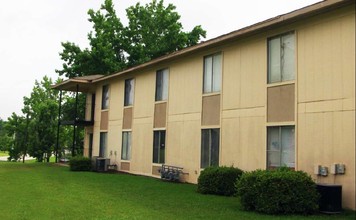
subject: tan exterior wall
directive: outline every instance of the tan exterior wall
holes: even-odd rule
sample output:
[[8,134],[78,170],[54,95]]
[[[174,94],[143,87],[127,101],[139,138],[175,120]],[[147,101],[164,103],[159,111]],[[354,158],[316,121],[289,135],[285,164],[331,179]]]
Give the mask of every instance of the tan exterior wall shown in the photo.
[[[152,163],[155,102],[155,84],[156,70],[169,67],[169,97],[167,101],[167,110],[166,127],[161,129],[166,129],[166,164],[183,167],[185,173],[184,180],[195,184],[200,173],[201,128],[220,128],[220,165],[235,166],[245,170],[266,169],[266,158],[267,126],[282,125],[295,125],[296,131],[295,144],[296,169],[308,172],[317,182],[343,184],[343,204],[345,208],[355,209],[355,39],[355,9],[337,9],[329,14],[315,16],[307,21],[296,22],[286,27],[278,27],[262,33],[215,48],[210,48],[185,57],[112,79],[97,85],[95,115],[93,156],[98,155],[101,118],[101,89],[104,84],[110,83],[110,100],[108,126],[108,156],[112,164],[125,165],[122,169],[133,173],[157,177],[156,167],[161,165]],[[294,100],[293,120],[289,117],[271,122],[267,121],[268,105],[268,89],[272,87],[267,84],[267,37],[295,30],[296,46],[296,79],[287,83],[282,83],[277,86],[290,85],[294,86]],[[220,114],[219,123],[215,125],[202,125],[203,93],[202,95],[203,57],[217,52],[222,52],[222,89],[220,93]],[[132,122],[132,127],[125,131],[132,131],[131,161],[121,161],[121,146],[123,126],[123,113],[124,81],[128,78],[135,78],[135,89]],[[347,166],[345,175],[330,175],[326,177],[319,177],[313,174],[314,165],[322,165],[330,167],[331,163],[343,163]]]
[[[335,17],[325,16],[323,20],[319,20],[303,27],[298,30],[298,136],[298,152],[297,159],[298,169],[308,171],[318,183],[329,183],[342,184],[343,197],[343,204],[346,208],[355,209],[355,107],[355,10],[349,10],[342,16],[335,14]],[[313,174],[313,165],[322,165],[330,168],[332,163],[343,163],[347,167],[345,175],[334,175],[330,174],[326,177],[321,177]]]

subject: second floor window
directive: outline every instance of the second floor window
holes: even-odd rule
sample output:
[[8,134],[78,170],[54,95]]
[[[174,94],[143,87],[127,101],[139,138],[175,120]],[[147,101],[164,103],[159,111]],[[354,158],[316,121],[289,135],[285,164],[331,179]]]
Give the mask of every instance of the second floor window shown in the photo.
[[163,101],[168,99],[168,76],[169,72],[168,69],[165,69],[157,71],[156,76],[156,87],[155,100],[158,101]]
[[133,105],[134,95],[134,79],[128,79],[126,80],[125,81],[125,91],[124,102],[124,106],[131,106]]
[[270,38],[268,41],[268,83],[273,83],[287,81],[295,79],[295,39],[294,34],[295,33],[291,32],[286,34],[280,35],[276,37]]
[[203,85],[203,93],[207,93],[220,92],[221,84],[222,66],[221,55],[220,53],[204,57],[204,64]]
[[104,85],[102,88],[102,107],[103,111],[104,109],[108,109],[109,105],[109,85]]

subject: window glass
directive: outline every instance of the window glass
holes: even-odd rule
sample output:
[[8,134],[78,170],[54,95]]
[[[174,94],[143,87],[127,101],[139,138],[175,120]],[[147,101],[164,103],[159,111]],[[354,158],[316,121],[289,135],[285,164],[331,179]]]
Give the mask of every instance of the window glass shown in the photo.
[[206,57],[204,63],[204,78],[203,76],[204,83],[203,88],[204,93],[211,93],[212,91],[212,83],[213,79],[212,72],[212,65],[213,67],[212,60],[213,60],[212,56],[208,56],[210,57]]
[[102,88],[102,109],[108,109],[109,103],[109,85],[104,85]]
[[210,150],[209,152],[210,137],[209,133],[210,133],[208,129],[204,129],[206,130],[202,130],[201,143],[201,168],[204,168],[209,166]]
[[222,69],[221,60],[221,54],[218,54],[213,56],[213,81],[212,92],[218,92],[220,91],[221,83],[221,73]]
[[281,62],[283,75],[282,76],[282,81],[294,80],[295,62],[295,42],[293,33],[282,37],[281,41],[282,45],[283,56],[281,57],[283,58]]
[[295,40],[294,33],[289,33],[275,37],[268,40],[268,83],[271,83],[287,81],[295,79]]
[[202,130],[201,143],[201,168],[205,168],[209,166],[218,166],[219,164],[219,137],[220,129],[204,129]]
[[294,137],[295,137],[294,131],[294,127],[288,126],[283,126],[285,127],[281,127],[281,137],[282,147],[283,145],[282,151],[281,164],[290,167],[295,167],[295,141]]
[[271,83],[276,82],[280,82],[281,80],[281,74],[280,69],[281,71],[280,60],[281,55],[280,52],[280,38],[274,38],[269,41],[269,82]]
[[134,93],[134,79],[128,79],[126,80],[125,81],[125,93],[124,102],[124,106],[129,106],[133,105]]
[[154,131],[153,151],[153,163],[159,163],[164,164],[165,162],[165,131]]
[[100,140],[99,153],[99,157],[106,157],[107,141],[107,132],[100,132]]
[[155,100],[158,101],[167,100],[168,98],[168,73],[169,73],[168,69],[164,69],[164,70],[157,71],[156,76],[156,95]]
[[124,160],[130,160],[131,158],[131,132],[123,132],[122,135],[122,148],[121,159]]

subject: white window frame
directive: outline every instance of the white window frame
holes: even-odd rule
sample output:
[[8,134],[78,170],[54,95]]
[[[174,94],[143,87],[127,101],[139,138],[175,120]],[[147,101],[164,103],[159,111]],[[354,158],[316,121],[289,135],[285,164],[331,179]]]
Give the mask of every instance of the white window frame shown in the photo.
[[[283,166],[289,167],[290,168],[295,169],[295,153],[296,149],[295,144],[295,126],[293,125],[287,125],[283,126],[271,126],[267,127],[267,155],[266,153],[267,159],[267,169],[271,169],[276,168]],[[283,143],[282,139],[284,138],[283,136],[282,129],[285,128],[291,129],[293,136],[288,138],[291,142],[289,144]],[[278,141],[277,143],[273,142],[271,142],[271,133],[270,133],[272,129],[278,129]],[[269,159],[270,155],[270,154],[274,154],[278,156],[273,158],[278,158],[278,163],[274,165],[272,165]],[[283,161],[287,161],[287,163],[283,163]],[[286,160],[289,158],[290,160]]]
[[104,110],[108,109],[109,107],[109,94],[110,88],[108,84],[106,86],[105,84],[102,88],[102,100],[101,109]]
[[132,106],[134,101],[134,92],[135,82],[134,78],[130,78],[132,79],[127,79],[125,80],[124,91],[124,106]]
[[108,132],[100,132],[100,138],[99,142],[100,140],[99,147],[99,157],[104,157],[105,159],[106,155],[108,138]]
[[[201,132],[201,168],[205,168],[211,166],[219,166],[220,157],[220,129],[218,128],[213,128],[209,129],[202,129]],[[212,134],[214,130],[218,134],[217,139],[218,140],[213,140],[213,136]],[[207,132],[208,138],[208,143],[205,143],[204,138],[204,133]],[[214,142],[218,146],[213,146]],[[217,154],[215,156],[214,152],[215,153]]]
[[158,70],[156,73],[156,88],[155,97],[155,101],[166,101],[168,98],[168,94],[169,76],[169,71],[166,67],[166,69]]
[[[164,164],[166,159],[166,155],[165,157],[166,151],[166,130],[155,130],[153,134],[153,151],[152,162],[155,163],[160,164]],[[162,135],[164,132],[164,142],[165,143],[161,143],[162,139]],[[156,133],[158,133],[158,139],[157,141],[156,138]],[[156,145],[156,142],[158,141],[158,145]],[[157,160],[155,160],[155,156],[156,156]],[[163,152],[162,154],[162,150],[163,148]],[[158,155],[155,155],[156,153]],[[161,145],[163,144],[163,146]]]
[[221,88],[222,70],[222,53],[218,53],[207,56],[204,57],[203,84],[203,92],[204,94],[211,93],[215,93],[220,92]]
[[131,150],[132,136],[132,132],[130,131],[123,131],[122,134],[122,143],[121,156],[121,160],[130,160],[131,158]]

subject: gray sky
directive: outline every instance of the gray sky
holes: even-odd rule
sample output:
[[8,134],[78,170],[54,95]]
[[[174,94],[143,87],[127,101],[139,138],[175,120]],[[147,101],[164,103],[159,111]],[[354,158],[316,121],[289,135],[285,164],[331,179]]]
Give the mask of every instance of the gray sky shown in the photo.
[[[54,79],[59,78],[54,69],[61,69],[62,62],[57,54],[62,51],[60,43],[66,41],[74,42],[82,47],[88,47],[87,34],[91,29],[91,25],[88,21],[87,11],[91,8],[97,11],[104,0],[20,0],[8,1],[2,0],[0,4],[0,101],[0,118],[6,120],[14,112],[21,114],[24,96],[30,96],[35,80],[40,80],[46,75]],[[267,19],[321,1],[319,0],[217,0],[165,0],[166,4],[173,3],[181,17],[181,22],[186,31],[190,30],[197,25],[202,25],[203,29],[207,30],[207,38],[202,40],[210,39]],[[138,0],[113,0],[117,13],[125,25],[126,17],[125,9],[135,4]],[[150,2],[150,0],[138,1],[142,4]]]

